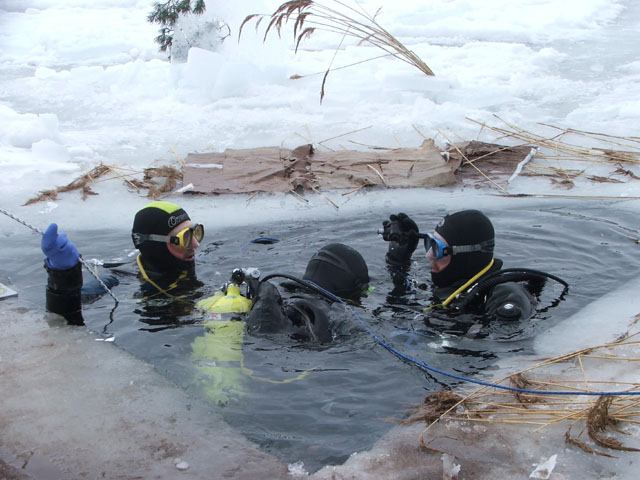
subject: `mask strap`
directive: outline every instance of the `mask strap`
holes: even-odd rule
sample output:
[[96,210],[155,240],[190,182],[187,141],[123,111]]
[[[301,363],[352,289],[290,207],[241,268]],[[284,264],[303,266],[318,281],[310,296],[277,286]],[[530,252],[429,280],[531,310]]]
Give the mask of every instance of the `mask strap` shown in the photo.
[[458,245],[447,247],[451,249],[453,255],[464,253],[478,252],[491,253],[495,243],[493,239],[483,241],[477,244],[469,245]]

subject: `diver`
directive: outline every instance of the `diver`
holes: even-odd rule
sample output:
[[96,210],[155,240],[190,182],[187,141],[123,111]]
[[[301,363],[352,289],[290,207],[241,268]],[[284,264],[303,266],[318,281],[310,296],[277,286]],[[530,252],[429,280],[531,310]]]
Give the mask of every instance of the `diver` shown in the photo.
[[539,296],[547,279],[553,279],[565,287],[562,296],[569,286],[561,279],[547,273],[529,269],[502,269],[503,261],[494,257],[495,233],[492,223],[484,213],[471,209],[449,214],[442,218],[432,233],[420,233],[416,222],[404,213],[392,215],[383,223],[383,227],[379,232],[389,244],[385,259],[392,277],[396,293],[407,286],[406,278],[410,268],[412,255],[422,238],[426,256],[430,263],[433,288],[433,305],[428,310],[438,307],[454,314],[480,314],[486,323],[494,320],[515,321],[529,319],[536,311]]
[[[209,398],[222,406],[241,397],[250,380],[272,383],[288,383],[303,379],[310,370],[299,372],[293,376],[287,370],[277,369],[273,371],[264,361],[264,354],[252,349],[248,359],[244,348],[246,336],[262,337],[278,345],[291,343],[278,336],[286,335],[295,344],[316,348],[326,346],[353,328],[350,315],[344,305],[344,301],[355,303],[367,288],[369,281],[367,265],[361,255],[350,247],[337,243],[324,246],[310,258],[302,279],[288,274],[272,273],[259,280],[259,272],[255,268],[234,270],[230,281],[214,296],[198,301],[194,307],[204,316],[204,334],[193,341],[193,365],[200,374],[199,382]],[[282,293],[271,281],[282,277]],[[246,368],[247,360],[254,368]]]
[[139,210],[135,215],[131,235],[134,245],[140,252],[136,259],[138,269],[143,278],[142,292],[145,297],[161,295],[170,298],[176,298],[203,285],[196,277],[195,252],[204,237],[204,226],[198,223],[194,224],[185,210],[177,205],[166,201],[154,201]]
[[[248,332],[255,335],[285,332],[298,341],[326,344],[332,342],[345,319],[344,309],[337,305],[343,301],[356,303],[369,287],[368,267],[362,255],[354,249],[341,243],[332,243],[323,247],[312,256],[307,265],[302,279],[290,275],[280,274],[272,274],[265,277],[260,281],[255,297],[253,306],[246,319]],[[287,279],[281,285],[288,293],[285,302],[277,287],[267,280],[279,277]]]
[[[141,288],[144,297],[161,296],[174,299],[203,285],[197,278],[195,272],[195,251],[204,237],[204,227],[200,224],[193,224],[188,214],[179,206],[169,202],[154,201],[140,209],[135,216],[132,231],[133,244],[140,252],[136,261],[143,280]],[[82,314],[82,303],[85,298],[105,293],[104,288],[92,282],[84,284],[78,250],[75,245],[64,232],[59,233],[57,224],[51,223],[42,237],[41,248],[45,256],[45,268],[48,273],[48,282],[46,292],[46,307],[50,312],[61,314],[71,325],[84,325]],[[117,276],[105,275],[100,277],[109,288],[118,284]]]

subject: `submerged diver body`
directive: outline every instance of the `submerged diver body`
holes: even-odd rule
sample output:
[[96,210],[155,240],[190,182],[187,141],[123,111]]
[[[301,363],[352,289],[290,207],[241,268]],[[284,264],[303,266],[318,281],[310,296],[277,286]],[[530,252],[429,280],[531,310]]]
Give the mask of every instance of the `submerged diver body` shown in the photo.
[[[344,244],[334,243],[323,247],[310,258],[302,279],[288,275],[274,274],[267,276],[260,282],[252,309],[247,318],[248,332],[255,334],[263,334],[288,332],[292,338],[302,341],[311,341],[317,344],[326,344],[332,341],[345,318],[346,313],[341,306],[336,305],[336,297],[355,303],[369,286],[368,268],[362,255],[354,249]],[[286,278],[283,286],[289,293],[285,302],[278,288],[267,280],[279,277]]]
[[[528,269],[502,269],[503,261],[494,257],[495,233],[492,223],[484,213],[471,209],[446,215],[438,224],[433,233],[420,233],[417,224],[404,213],[390,216],[388,221],[383,222],[383,228],[380,232],[389,244],[385,260],[393,280],[396,294],[406,288],[412,255],[421,239],[423,239],[426,256],[430,263],[431,271],[433,302],[427,311],[438,316],[442,313],[452,318],[471,317],[484,323],[500,321],[515,322],[529,319],[535,314],[541,292],[547,279],[552,279],[564,285],[566,292],[567,282],[547,273]],[[429,324],[429,317],[424,320]]]

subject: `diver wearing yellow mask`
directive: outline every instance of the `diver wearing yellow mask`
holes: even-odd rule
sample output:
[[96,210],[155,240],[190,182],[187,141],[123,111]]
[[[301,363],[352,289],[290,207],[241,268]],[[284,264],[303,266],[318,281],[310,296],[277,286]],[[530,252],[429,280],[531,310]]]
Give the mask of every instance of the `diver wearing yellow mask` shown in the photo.
[[204,236],[204,226],[200,224],[194,224],[185,210],[171,202],[155,201],[145,206],[136,213],[132,229],[132,238],[134,246],[140,251],[137,261],[138,267],[145,281],[143,285],[143,291],[145,295],[152,295],[161,292],[168,296],[187,291],[202,285],[197,279],[195,271],[195,252]]

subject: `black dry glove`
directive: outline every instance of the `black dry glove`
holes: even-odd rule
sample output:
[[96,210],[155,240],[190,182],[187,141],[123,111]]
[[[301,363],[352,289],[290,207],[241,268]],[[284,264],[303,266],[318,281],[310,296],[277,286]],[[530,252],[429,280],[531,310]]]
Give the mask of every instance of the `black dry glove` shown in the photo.
[[383,239],[389,242],[388,251],[386,255],[386,262],[395,265],[405,264],[409,263],[412,254],[415,250],[419,239],[418,234],[419,230],[417,224],[409,217],[404,213],[399,213],[396,215],[391,215],[388,221],[383,221]]
[[49,262],[46,259],[44,265],[48,273],[48,281],[46,291],[46,307],[48,311],[62,315],[70,325],[84,325],[84,320],[82,315],[81,294],[81,289],[83,284],[82,269],[81,264],[76,260],[75,266],[65,270],[54,270],[49,266]]

